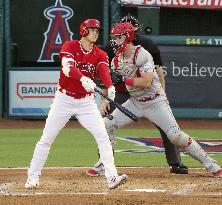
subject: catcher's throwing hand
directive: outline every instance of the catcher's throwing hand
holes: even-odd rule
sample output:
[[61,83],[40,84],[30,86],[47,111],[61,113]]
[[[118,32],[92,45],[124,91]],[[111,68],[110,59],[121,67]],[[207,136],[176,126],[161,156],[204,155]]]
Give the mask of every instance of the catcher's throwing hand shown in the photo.
[[100,108],[100,112],[102,116],[108,115],[108,112],[110,108],[109,102],[104,99],[101,101]]

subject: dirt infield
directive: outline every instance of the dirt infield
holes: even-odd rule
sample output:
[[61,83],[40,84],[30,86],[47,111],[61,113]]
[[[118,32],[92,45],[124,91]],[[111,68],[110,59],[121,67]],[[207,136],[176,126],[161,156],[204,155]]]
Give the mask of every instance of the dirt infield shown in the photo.
[[[196,120],[186,119],[178,119],[177,121],[181,128],[184,129],[222,129],[222,120]],[[29,128],[43,128],[45,123],[45,120],[30,120],[10,119],[0,119],[0,129],[7,128],[7,129],[14,128],[22,128],[20,129]],[[145,119],[140,119],[138,122],[129,124],[130,125],[125,126],[125,128],[134,128],[138,129],[151,128],[155,128],[155,127],[152,123]],[[66,128],[77,128],[81,127],[77,120],[72,120],[67,123]]]
[[176,204],[215,205],[222,204],[222,178],[214,178],[203,169],[190,169],[190,173],[187,175],[182,175],[170,174],[166,168],[118,168],[119,173],[127,173],[129,177],[128,182],[113,191],[109,191],[106,185],[106,181],[104,177],[90,177],[85,174],[87,169],[85,168],[53,168],[43,170],[39,188],[35,190],[26,190],[24,186],[26,175],[26,169],[0,169],[0,204],[9,205],[35,205],[39,204],[56,205],[60,204],[91,205],[101,204],[112,205],[138,205],[153,204],[172,205]]
[[[180,175],[170,174],[168,169],[164,168],[118,168],[119,173],[126,173],[129,177],[128,182],[120,187],[113,191],[109,191],[106,185],[106,181],[104,177],[98,177],[94,178],[86,175],[87,168],[44,168],[42,174],[39,188],[33,191],[24,189],[24,185],[26,178],[27,169],[0,169],[0,205],[37,205],[41,204],[48,205],[58,205],[62,204],[79,205],[140,205],[152,204],[171,205],[186,205],[190,204],[201,205],[217,205],[222,204],[222,178],[214,178],[203,169],[189,169],[189,175]],[[178,120],[178,123],[182,129],[222,129],[222,120]],[[43,128],[46,120],[28,120],[0,119],[0,129],[5,128],[9,129],[14,128]],[[138,122],[127,126],[127,128],[134,128],[138,129],[149,128],[155,128],[152,123],[145,120],[141,120]],[[65,127],[72,128],[81,127],[77,121],[71,120]]]

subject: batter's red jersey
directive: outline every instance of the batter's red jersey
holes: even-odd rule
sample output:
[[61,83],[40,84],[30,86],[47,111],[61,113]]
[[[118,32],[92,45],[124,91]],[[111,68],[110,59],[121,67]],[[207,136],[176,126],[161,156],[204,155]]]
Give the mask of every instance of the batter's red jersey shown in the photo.
[[[112,84],[112,82],[109,71],[109,60],[107,54],[102,50],[95,45],[93,45],[92,49],[89,51],[84,50],[81,45],[81,42],[77,40],[74,40],[70,41],[66,41],[62,47],[61,51],[60,52],[60,58],[64,57],[64,56],[73,58],[75,62],[74,65],[82,74],[83,75],[90,78],[95,82],[98,76],[102,79],[103,82],[106,86],[108,89]],[[83,94],[87,94],[87,93],[83,87],[81,82],[79,78],[75,79],[74,79],[70,77],[66,77],[61,68],[60,73],[60,78],[59,83],[60,87],[72,93]]]

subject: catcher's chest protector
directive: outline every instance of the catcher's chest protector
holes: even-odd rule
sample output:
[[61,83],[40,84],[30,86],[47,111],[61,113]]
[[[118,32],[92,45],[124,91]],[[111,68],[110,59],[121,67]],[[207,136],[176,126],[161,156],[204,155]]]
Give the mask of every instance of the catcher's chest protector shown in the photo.
[[[139,77],[136,74],[138,67],[136,65],[136,58],[138,54],[141,47],[140,44],[139,46],[135,46],[132,50],[131,54],[129,59],[125,59],[123,55],[117,55],[114,57],[114,61],[115,71],[118,72],[123,75],[129,77]],[[137,74],[139,74],[138,72]]]
[[[139,68],[136,64],[137,57],[139,53],[139,52],[143,52],[143,50],[139,44],[138,46],[134,46],[134,48],[133,48],[129,59],[125,59],[123,55],[116,55],[113,62],[114,64],[115,72],[117,72],[124,76],[134,78],[142,76],[140,74]],[[140,96],[146,93],[147,93],[148,89],[138,88],[133,87],[126,85],[126,87],[128,91],[131,96]]]

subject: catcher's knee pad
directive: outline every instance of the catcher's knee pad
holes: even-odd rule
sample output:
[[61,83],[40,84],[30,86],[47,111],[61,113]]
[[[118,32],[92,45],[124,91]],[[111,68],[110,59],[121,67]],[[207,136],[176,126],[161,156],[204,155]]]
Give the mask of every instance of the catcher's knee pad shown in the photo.
[[115,143],[115,134],[116,126],[115,128],[116,121],[114,117],[110,118],[109,116],[109,118],[107,117],[102,118],[104,119],[104,121],[107,132],[109,136],[110,142],[111,140],[112,147],[114,147]]
[[185,133],[178,128],[180,127],[172,127],[168,130],[167,135],[170,141],[174,144],[178,146],[182,146],[183,147],[188,145],[189,140],[189,136]]

